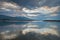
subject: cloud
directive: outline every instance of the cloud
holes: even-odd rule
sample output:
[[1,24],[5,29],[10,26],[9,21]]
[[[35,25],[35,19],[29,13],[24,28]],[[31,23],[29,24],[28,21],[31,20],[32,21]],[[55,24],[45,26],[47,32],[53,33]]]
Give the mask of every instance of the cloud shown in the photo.
[[4,11],[2,10],[7,11],[12,11],[10,9],[4,8],[0,8],[0,12],[1,10]]
[[0,9],[0,13],[1,11],[0,15],[4,15],[16,17],[14,16],[22,16],[19,14],[24,12],[21,11],[21,7],[18,5],[14,3],[8,2],[0,2],[0,6],[1,4]]
[[53,13],[51,14],[45,15],[46,18],[51,17],[57,17],[59,15],[57,13]]
[[[25,16],[26,18],[27,16],[38,16],[34,14],[24,14],[25,12],[22,11],[21,6],[18,5],[14,3],[10,3],[10,2],[1,2],[0,6],[1,5],[1,7],[0,7],[0,12],[3,12],[1,13],[2,15],[8,15],[8,16],[12,16],[15,17],[15,16]],[[22,14],[23,13],[23,14]]]
[[[35,0],[34,3],[32,3],[33,2],[32,0],[26,0],[26,1],[22,0],[22,1],[18,0],[19,1],[19,3],[17,1],[15,2],[15,0],[14,1],[11,0],[11,2],[10,1],[8,2],[8,1],[6,2],[6,1],[0,2],[0,4],[1,6],[0,6],[0,11],[1,13],[0,13],[0,16],[2,14],[3,15],[13,16],[13,17],[16,17],[16,16],[24,16],[29,18],[35,19],[39,17],[40,18],[40,17],[43,18],[44,17],[45,18],[45,16],[48,17],[49,16],[50,17],[58,16],[57,12],[60,10],[59,8],[60,8],[60,6],[52,6],[51,7],[49,6],[51,4],[50,2],[53,1],[52,0],[48,3],[48,0]],[[35,6],[35,8],[31,6],[34,6],[36,2],[36,5],[38,4],[39,5],[39,7]],[[44,5],[47,2],[47,4],[49,4],[49,5]],[[56,2],[54,1],[54,3],[53,3],[54,5],[56,4],[54,4]],[[45,16],[42,16],[42,15],[45,15]],[[43,4],[44,6],[42,6]],[[34,13],[36,13],[35,15]],[[22,2],[20,3],[20,2]],[[39,3],[41,3],[39,4]],[[24,5],[22,6],[22,5]],[[50,14],[50,13],[52,13]],[[43,14],[41,15],[41,14]],[[49,4],[50,3],[50,4]],[[38,13],[39,13],[39,14]],[[48,15],[47,15],[48,14]]]
[[27,16],[31,17],[35,17],[39,15],[37,14],[27,14]]
[[8,2],[1,2],[0,6],[1,4],[1,7],[5,8],[14,9],[20,9],[20,8],[17,4]]
[[9,10],[12,11],[17,11],[17,12],[21,11],[21,7],[15,3],[9,2],[0,2],[0,6],[1,4],[0,9],[7,11]]
[[42,6],[44,7],[40,7],[32,10],[25,8],[21,9],[25,12],[28,13],[41,13],[45,14],[52,13],[56,12],[58,10],[59,6],[55,7],[51,7],[51,8],[47,6]]
[[58,16],[57,12],[56,14],[50,14],[50,16]]

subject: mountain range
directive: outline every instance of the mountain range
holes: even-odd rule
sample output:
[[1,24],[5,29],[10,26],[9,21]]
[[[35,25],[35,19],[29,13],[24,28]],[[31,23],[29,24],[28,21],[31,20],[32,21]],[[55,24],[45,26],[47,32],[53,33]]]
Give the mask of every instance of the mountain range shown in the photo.
[[4,15],[0,15],[0,20],[4,20],[2,21],[6,20],[10,20],[13,21],[11,20],[20,21],[31,21],[32,19],[25,17],[22,16],[14,17]]

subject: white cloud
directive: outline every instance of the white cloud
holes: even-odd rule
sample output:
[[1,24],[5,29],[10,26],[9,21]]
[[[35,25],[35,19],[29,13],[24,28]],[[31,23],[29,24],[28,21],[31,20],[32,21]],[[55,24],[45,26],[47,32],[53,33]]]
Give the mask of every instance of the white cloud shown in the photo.
[[10,9],[4,8],[0,8],[0,12],[1,10],[4,11],[2,10],[7,11],[12,11]]
[[21,7],[18,5],[14,3],[6,2],[2,2],[1,1],[0,6],[1,4],[0,9],[7,11],[17,11],[17,12],[21,11]]
[[[32,10],[26,8],[22,8],[20,6],[14,3],[10,3],[10,2],[1,2],[0,6],[1,5],[0,9],[2,9],[2,10],[0,10],[0,12],[7,12],[8,11],[8,13],[5,14],[6,16],[7,14],[9,15],[15,17],[15,16],[21,16],[22,15],[23,16],[31,18],[31,17],[35,17],[38,16],[39,14],[29,14],[29,13],[42,13],[42,14],[54,13],[58,11],[59,6],[56,6],[56,7],[48,7],[48,6],[43,6],[43,7],[40,7],[38,8],[38,7],[36,9],[32,9]],[[56,16],[56,14],[50,15],[50,16]],[[24,13],[27,13],[27,14],[24,14]],[[21,13],[21,14],[20,13]],[[23,13],[23,14],[22,13]],[[10,14],[11,14],[11,15]]]
[[27,14],[27,16],[33,16],[34,17],[39,15],[37,14]]
[[[0,2],[0,6],[1,4],[0,8],[0,12],[2,12],[1,15],[6,15],[15,17],[16,16],[21,16],[20,13],[21,13],[22,15],[23,11],[21,11],[21,7],[14,3],[6,2]],[[23,14],[22,16],[24,16]]]
[[59,14],[55,13],[57,14],[50,14],[50,16],[57,16]]
[[3,7],[13,9],[20,9],[20,8],[17,4],[13,3],[5,2],[3,2],[0,4],[2,8]]
[[40,7],[32,10],[25,8],[21,9],[25,12],[28,13],[41,13],[45,14],[52,13],[56,12],[58,10],[59,6],[53,7],[51,7],[51,8],[47,6],[42,6],[44,7]]
[[58,14],[57,13],[53,13],[53,14],[46,15],[45,17],[48,17],[46,18],[51,17],[58,16]]

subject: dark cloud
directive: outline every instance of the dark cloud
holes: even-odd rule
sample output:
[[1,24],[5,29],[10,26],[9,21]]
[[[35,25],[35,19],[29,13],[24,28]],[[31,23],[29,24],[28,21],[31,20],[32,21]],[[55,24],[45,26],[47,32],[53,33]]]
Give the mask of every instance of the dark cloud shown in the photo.
[[15,3],[23,7],[31,8],[34,7],[38,6],[37,2],[38,4],[38,1],[36,0],[0,0],[3,1],[8,2]]
[[23,7],[32,8],[43,6],[59,6],[60,4],[60,0],[0,0],[0,1],[4,1],[11,2],[15,3]]
[[[11,0],[11,1],[16,3],[24,7],[34,7],[43,6],[47,6],[45,5],[50,6],[59,6],[60,4],[60,0]],[[40,1],[40,5],[39,3]]]
[[14,2],[23,7],[32,8],[33,6],[33,8],[37,6],[39,6],[38,3],[38,1],[36,0],[12,0],[10,1]]
[[46,2],[42,5],[45,6],[47,5],[48,6],[60,6],[60,0],[46,0]]

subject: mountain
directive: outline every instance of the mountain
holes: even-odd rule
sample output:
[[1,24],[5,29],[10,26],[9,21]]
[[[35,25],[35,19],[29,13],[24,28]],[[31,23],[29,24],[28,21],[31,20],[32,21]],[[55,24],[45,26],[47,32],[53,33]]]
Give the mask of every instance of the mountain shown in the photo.
[[51,22],[60,22],[60,20],[44,20],[42,21]]
[[20,21],[30,21],[33,20],[26,17],[21,16],[17,17],[13,17],[4,15],[0,15],[0,20],[9,20],[13,21],[11,20]]
[[0,15],[0,20],[7,20],[13,18],[13,17],[2,15]]

